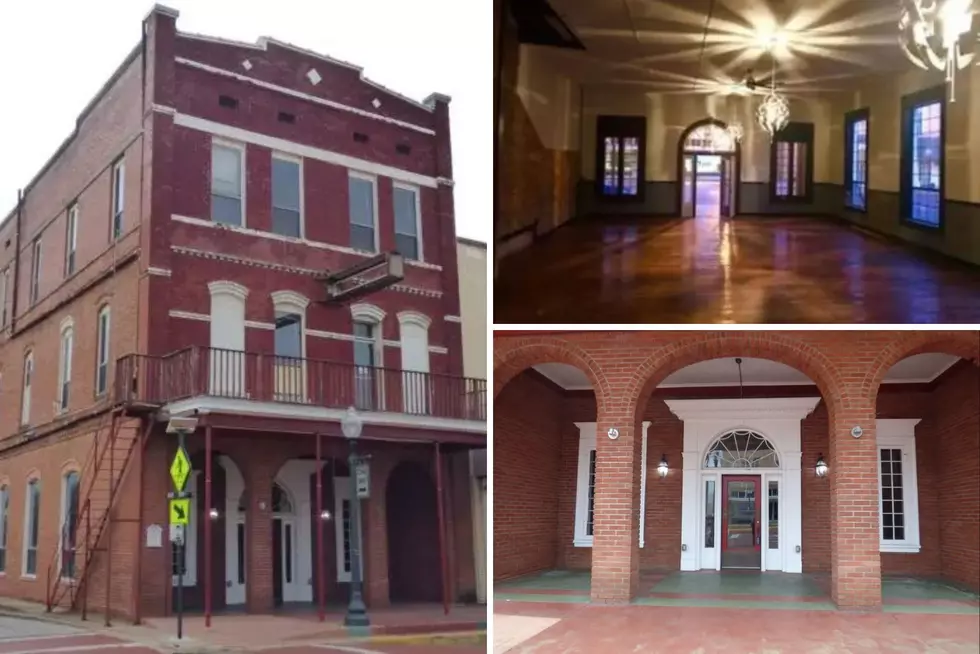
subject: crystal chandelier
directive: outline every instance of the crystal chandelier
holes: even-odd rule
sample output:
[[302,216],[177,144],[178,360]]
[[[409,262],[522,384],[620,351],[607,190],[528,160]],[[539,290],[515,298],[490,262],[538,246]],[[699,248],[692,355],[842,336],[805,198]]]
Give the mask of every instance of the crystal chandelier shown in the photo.
[[775,82],[776,70],[775,58],[772,54],[772,64],[771,85],[769,91],[757,110],[757,118],[760,126],[769,134],[771,139],[788,124],[790,115],[788,102],[785,97],[776,92]]
[[924,70],[934,69],[945,72],[945,78],[950,87],[950,101],[955,103],[955,74],[973,61],[975,55],[971,48],[963,48],[969,43],[976,41],[976,37],[963,39],[964,35],[970,36],[973,32],[973,0],[902,0],[899,24],[899,41],[903,51],[912,63]]

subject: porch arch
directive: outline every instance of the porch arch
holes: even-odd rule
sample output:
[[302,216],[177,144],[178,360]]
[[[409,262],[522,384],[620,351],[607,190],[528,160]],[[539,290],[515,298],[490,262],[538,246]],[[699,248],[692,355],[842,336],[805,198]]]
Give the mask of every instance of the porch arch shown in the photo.
[[940,353],[958,356],[969,361],[975,366],[980,365],[980,331],[916,331],[914,332],[898,332],[896,337],[888,344],[880,350],[870,368],[867,387],[867,398],[873,405],[876,401],[883,378],[892,367],[901,360],[917,354],[928,353]]
[[597,406],[601,412],[603,399],[608,390],[608,384],[600,366],[589,354],[571,342],[556,338],[534,338],[533,342],[520,341],[508,349],[494,348],[494,399],[510,380],[528,368],[545,363],[562,363],[576,367],[589,378],[596,396]]

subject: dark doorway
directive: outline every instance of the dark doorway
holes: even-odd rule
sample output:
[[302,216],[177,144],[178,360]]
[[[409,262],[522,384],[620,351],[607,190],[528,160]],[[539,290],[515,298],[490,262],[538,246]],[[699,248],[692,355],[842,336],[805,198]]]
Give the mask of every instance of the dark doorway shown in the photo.
[[392,602],[435,602],[441,599],[442,578],[438,534],[438,519],[435,484],[427,467],[416,463],[402,463],[393,470],[389,478],[386,489],[387,530],[390,598]]
[[274,605],[278,607],[283,604],[283,527],[281,518],[273,518],[273,589]]
[[761,534],[759,494],[761,478],[757,476],[734,476],[724,475],[723,480],[722,511],[722,544],[721,567],[732,569],[761,569]]

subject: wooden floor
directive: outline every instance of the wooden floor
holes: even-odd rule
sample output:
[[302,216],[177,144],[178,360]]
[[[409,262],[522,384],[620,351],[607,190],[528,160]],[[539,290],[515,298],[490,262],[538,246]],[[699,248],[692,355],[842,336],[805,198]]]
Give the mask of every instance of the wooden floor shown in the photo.
[[693,219],[600,219],[566,225],[534,245],[501,261],[494,285],[494,323],[942,323],[949,324],[980,323],[980,270],[869,235],[825,218],[720,218],[701,217]]

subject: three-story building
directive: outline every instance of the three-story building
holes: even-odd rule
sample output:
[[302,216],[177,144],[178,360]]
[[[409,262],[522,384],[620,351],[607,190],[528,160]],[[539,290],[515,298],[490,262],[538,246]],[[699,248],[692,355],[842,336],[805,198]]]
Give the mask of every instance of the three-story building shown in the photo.
[[[136,617],[170,613],[178,561],[168,537],[169,466],[178,445],[166,428],[171,416],[197,417],[197,428],[186,440],[194,470],[187,484],[192,496],[184,566],[187,603],[207,609],[244,604],[250,612],[269,611],[277,604],[345,601],[352,576],[352,492],[341,420],[348,406],[355,406],[364,424],[357,449],[370,457],[369,497],[361,503],[364,590],[368,603],[468,600],[476,595],[468,449],[486,447],[485,381],[464,377],[447,97],[435,93],[420,103],[370,81],[353,65],[267,38],[251,44],[179,32],[176,11],[157,5],[145,19],[142,40],[79,116],[74,132],[30,183],[0,229],[0,593]],[[327,278],[388,252],[405,262],[397,279],[347,302],[333,298]]]

